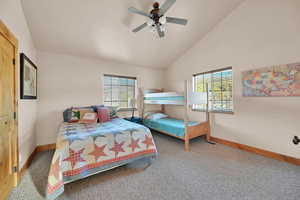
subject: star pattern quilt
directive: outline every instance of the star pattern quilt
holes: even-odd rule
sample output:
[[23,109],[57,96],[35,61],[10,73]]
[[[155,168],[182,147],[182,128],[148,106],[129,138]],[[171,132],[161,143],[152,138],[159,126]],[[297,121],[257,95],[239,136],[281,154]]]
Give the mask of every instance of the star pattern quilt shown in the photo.
[[117,118],[105,123],[90,124],[68,123],[64,123],[60,126],[56,146],[56,150],[53,157],[48,178],[47,195],[47,199],[54,199],[64,192],[64,185],[71,182],[126,164],[145,157],[153,158],[158,154],[150,130],[144,126],[124,120],[124,119]]

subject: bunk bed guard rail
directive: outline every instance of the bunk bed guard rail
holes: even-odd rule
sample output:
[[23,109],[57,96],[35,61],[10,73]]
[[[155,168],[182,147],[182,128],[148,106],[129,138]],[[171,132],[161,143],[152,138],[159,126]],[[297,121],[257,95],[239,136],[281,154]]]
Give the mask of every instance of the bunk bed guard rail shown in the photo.
[[166,105],[164,104],[173,105],[185,105],[185,98],[183,94],[174,92],[163,92],[161,93],[149,93],[144,95],[144,103],[147,104],[155,104]]

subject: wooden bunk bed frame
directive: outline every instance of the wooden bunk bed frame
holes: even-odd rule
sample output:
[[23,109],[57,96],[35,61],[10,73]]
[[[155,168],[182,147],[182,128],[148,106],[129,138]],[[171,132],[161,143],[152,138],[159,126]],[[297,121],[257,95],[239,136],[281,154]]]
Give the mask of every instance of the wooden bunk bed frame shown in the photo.
[[[187,98],[188,98],[188,81],[185,81],[185,90],[183,96],[184,96],[184,100],[180,103],[172,102],[165,102],[153,101],[149,101],[145,103],[145,95],[149,94],[150,93],[163,93],[163,89],[150,89],[144,90],[140,87],[140,105],[141,105],[140,109],[142,110],[141,115],[142,120],[144,120],[145,106],[145,104],[161,105],[161,112],[165,113],[165,105],[175,105],[184,106],[184,122],[185,132],[184,137],[177,136],[170,133],[152,128],[149,129],[151,129],[164,134],[177,138],[184,141],[184,150],[189,152],[190,148],[190,147],[189,143],[191,139],[204,135],[206,135],[206,138],[207,142],[211,143],[210,140],[211,135],[210,122],[210,118],[208,110],[208,102],[206,105],[206,121],[200,123],[196,125],[188,125],[189,120],[188,115],[188,110],[190,109]],[[171,93],[167,93],[165,94],[169,94]]]

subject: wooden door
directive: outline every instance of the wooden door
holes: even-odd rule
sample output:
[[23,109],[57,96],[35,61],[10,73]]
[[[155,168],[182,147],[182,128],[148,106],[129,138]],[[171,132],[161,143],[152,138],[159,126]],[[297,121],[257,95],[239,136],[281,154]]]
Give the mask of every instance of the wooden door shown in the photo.
[[[16,164],[16,153],[15,149],[16,141],[15,133],[16,129],[15,116],[16,109],[15,102],[16,97],[15,92],[15,63],[16,49],[13,43],[10,42],[6,35],[0,33],[0,200],[6,199],[9,193],[15,184],[15,177],[16,175],[13,169]],[[0,29],[4,27],[0,25]]]

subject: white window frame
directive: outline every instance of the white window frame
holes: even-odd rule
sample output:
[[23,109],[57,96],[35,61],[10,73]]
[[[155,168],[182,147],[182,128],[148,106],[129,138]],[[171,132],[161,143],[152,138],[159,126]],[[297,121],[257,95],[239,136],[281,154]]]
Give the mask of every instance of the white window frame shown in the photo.
[[[232,109],[230,110],[214,110],[212,104],[212,91],[211,89],[212,85],[211,85],[213,81],[212,77],[210,78],[209,85],[209,91],[210,95],[209,106],[209,111],[213,113],[221,113],[230,114],[234,114],[234,105],[233,88],[233,71],[232,67],[228,67],[220,69],[205,72],[199,73],[193,75],[193,91],[197,90],[196,89],[196,77],[200,75],[204,75],[208,74],[212,75],[214,73],[221,72],[229,70],[231,70],[232,76],[231,78],[232,82],[232,86],[231,90],[232,100],[231,99]],[[204,108],[202,109],[197,108],[197,105],[193,105],[192,110],[194,111],[201,112],[205,112],[205,110]],[[203,107],[205,107],[204,104]],[[205,85],[204,86],[205,88]],[[223,102],[222,103],[223,105]]]
[[[105,86],[108,86],[105,83],[105,78],[106,76],[110,77],[123,78],[128,79],[135,80],[134,91],[133,89],[134,94],[134,98],[137,99],[137,91],[138,83],[138,79],[137,77],[129,76],[119,75],[107,74],[103,74],[102,88],[103,88],[103,102],[104,106],[105,104],[107,101],[105,101]],[[120,107],[120,111],[128,111],[137,110],[137,104],[135,104],[135,108],[133,108],[133,109],[129,107],[129,104],[128,107]],[[111,96],[111,101],[110,100],[109,102],[114,102],[113,101],[112,98],[112,94]],[[113,86],[111,83],[111,87]],[[117,101],[115,102],[119,102],[121,101]],[[129,87],[129,85],[126,86]],[[112,104],[111,106],[113,106]]]

